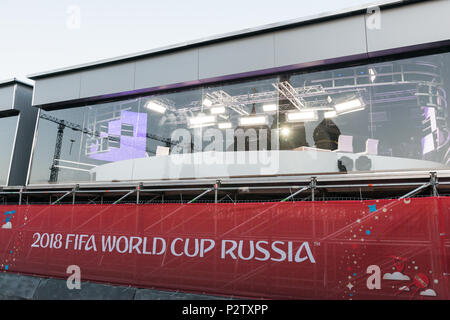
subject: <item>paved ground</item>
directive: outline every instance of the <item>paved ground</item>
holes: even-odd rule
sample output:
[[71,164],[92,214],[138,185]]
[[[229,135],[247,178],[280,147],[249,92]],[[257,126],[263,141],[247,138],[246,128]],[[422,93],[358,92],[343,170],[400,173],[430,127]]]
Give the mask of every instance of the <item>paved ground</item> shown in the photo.
[[226,300],[231,298],[206,295],[177,292],[171,292],[120,286],[116,286],[85,282],[81,282],[81,290],[68,290],[66,284],[65,280],[27,276],[8,273],[0,273],[0,300]]

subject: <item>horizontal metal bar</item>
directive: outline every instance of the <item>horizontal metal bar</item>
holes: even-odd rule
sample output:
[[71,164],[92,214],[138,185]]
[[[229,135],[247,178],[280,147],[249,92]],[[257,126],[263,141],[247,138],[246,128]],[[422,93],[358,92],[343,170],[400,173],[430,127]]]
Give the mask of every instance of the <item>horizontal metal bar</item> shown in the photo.
[[[299,175],[279,176],[271,176],[249,177],[242,178],[236,177],[225,177],[177,180],[156,180],[143,182],[143,187],[161,187],[166,186],[170,187],[179,186],[189,186],[212,185],[220,178],[222,186],[231,185],[265,184],[270,183],[274,184],[285,183],[309,183],[312,175]],[[423,171],[387,172],[340,174],[326,174],[317,176],[319,182],[324,183],[358,182],[386,180],[407,180],[418,179],[429,180],[430,170]],[[80,188],[111,188],[116,187],[131,188],[135,186],[137,182],[127,181],[121,182],[90,182],[80,183]],[[58,184],[54,185],[48,184],[33,184],[26,186],[27,189],[58,188],[72,188],[74,184]],[[450,178],[450,170],[443,170],[435,170],[440,179],[445,178]],[[13,186],[18,188],[21,186]]]
[[94,168],[98,166],[90,164],[89,164],[78,162],[66,160],[58,159],[56,159],[53,161],[69,163],[74,164],[85,166],[88,166]]
[[[424,183],[390,183],[368,184],[357,184],[335,185],[322,185],[318,184],[315,188],[373,188],[377,187],[414,186],[420,186]],[[221,186],[220,190],[226,191],[233,190],[243,191],[250,190],[262,190],[285,189],[297,189],[305,187],[303,186],[295,186],[289,185],[277,186],[269,185],[267,186],[249,186],[225,187]],[[205,190],[205,188],[175,188],[141,189],[140,192],[169,192],[192,191],[198,191]],[[95,189],[85,190],[78,190],[77,193],[117,193],[134,191],[135,188],[131,189],[111,189],[107,190],[105,189],[99,190]],[[68,190],[50,190],[34,191],[28,191],[24,190],[21,194],[55,194],[68,192]],[[16,194],[19,195],[21,191],[1,191],[0,195]],[[439,185],[450,185],[450,182],[440,182]]]
[[64,166],[58,165],[54,165],[54,167],[64,169],[77,171],[86,172],[91,172],[90,170],[78,168]]

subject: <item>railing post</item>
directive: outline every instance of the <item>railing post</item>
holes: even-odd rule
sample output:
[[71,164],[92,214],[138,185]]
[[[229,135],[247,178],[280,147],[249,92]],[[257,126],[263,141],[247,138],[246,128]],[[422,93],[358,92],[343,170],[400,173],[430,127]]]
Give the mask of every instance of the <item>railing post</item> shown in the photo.
[[137,188],[137,193],[136,204],[139,204],[140,198],[140,191],[141,191],[143,187],[143,183],[139,183],[138,187]]
[[315,201],[315,192],[317,185],[317,179],[316,177],[312,177],[310,182],[310,186],[309,186],[311,190],[311,201]]
[[215,193],[215,202],[217,205],[218,201],[218,191],[221,184],[221,180],[216,180],[216,184],[214,185]]
[[23,188],[20,188],[19,197],[19,205],[22,205],[22,196]]
[[76,193],[79,189],[79,184],[78,184],[74,187],[73,191],[72,200],[72,205],[75,205],[76,195]]
[[437,188],[438,184],[439,186],[437,174],[436,172],[430,172],[430,184],[432,188],[432,193],[433,197],[437,197],[439,196]]

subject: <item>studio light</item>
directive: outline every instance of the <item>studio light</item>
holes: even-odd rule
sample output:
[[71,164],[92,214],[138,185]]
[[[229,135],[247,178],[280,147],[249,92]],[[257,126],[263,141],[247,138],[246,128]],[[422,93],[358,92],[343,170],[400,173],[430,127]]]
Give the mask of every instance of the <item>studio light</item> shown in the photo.
[[167,108],[161,104],[157,102],[151,100],[146,103],[145,107],[150,110],[163,114],[166,112]]
[[324,117],[327,119],[329,119],[337,117],[337,112],[335,111],[328,111],[324,113]]
[[206,98],[203,100],[203,106],[210,107],[214,104],[213,103],[210,99]]
[[357,111],[364,110],[364,107],[360,99],[355,99],[343,103],[337,104],[336,103],[335,108],[338,114],[341,114],[353,112]]
[[218,129],[228,129],[232,128],[232,124],[230,123],[219,123],[218,127],[220,128]]
[[291,112],[286,114],[288,123],[289,122],[301,122],[314,121],[318,120],[318,116],[317,112],[311,111],[304,111],[302,112]]
[[285,127],[281,129],[281,135],[285,137],[289,136],[290,134],[290,129]]
[[203,116],[192,117],[188,119],[191,128],[197,127],[201,127],[205,126],[214,125],[216,122],[216,117],[214,116]]
[[216,107],[209,109],[211,110],[211,114],[222,114],[226,112],[225,107]]
[[241,117],[239,120],[240,125],[243,126],[262,125],[266,124],[267,122],[267,118],[264,116],[253,116],[249,117]]
[[268,105],[263,105],[263,108],[264,112],[271,112],[276,111],[278,110],[278,106],[275,104],[266,104]]
[[370,68],[369,68],[368,72],[369,70],[370,79],[372,83],[376,80],[377,76],[377,74],[375,70],[376,69]]

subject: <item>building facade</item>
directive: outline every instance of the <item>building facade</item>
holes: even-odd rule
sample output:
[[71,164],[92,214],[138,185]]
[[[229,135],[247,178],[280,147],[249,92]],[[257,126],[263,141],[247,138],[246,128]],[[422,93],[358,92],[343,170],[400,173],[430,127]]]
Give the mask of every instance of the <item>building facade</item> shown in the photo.
[[[31,110],[37,111],[38,122],[28,139],[34,138],[25,185],[0,189],[3,219],[0,234],[0,271],[64,278],[61,286],[50,287],[54,297],[65,296],[68,266],[80,266],[84,280],[146,288],[161,288],[232,296],[277,299],[450,299],[449,265],[450,189],[450,120],[448,110],[450,87],[450,0],[428,1],[385,1],[374,7],[362,7],[225,35],[161,49],[29,76],[35,81]],[[17,124],[12,114],[11,128],[3,131],[10,135]]]
[[[357,9],[224,36],[150,52],[30,76],[36,83],[32,104],[40,110],[28,181],[29,185],[155,181],[189,179],[215,179],[294,175],[308,176],[324,174],[342,179],[342,173],[355,177],[375,173],[448,172],[450,160],[449,148],[450,140],[447,95],[450,89],[449,27],[445,14],[450,7],[450,1],[423,1],[408,3],[395,1],[378,7]],[[419,17],[428,23],[417,24]]]
[[28,168],[37,116],[37,110],[31,106],[33,87],[26,83],[14,79],[0,82],[0,125],[2,132],[2,139],[0,139],[0,150],[2,150],[0,157],[0,187],[11,186],[25,186]]

